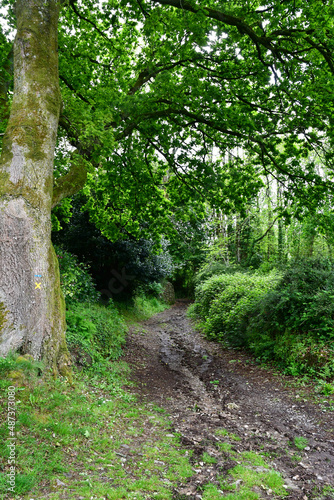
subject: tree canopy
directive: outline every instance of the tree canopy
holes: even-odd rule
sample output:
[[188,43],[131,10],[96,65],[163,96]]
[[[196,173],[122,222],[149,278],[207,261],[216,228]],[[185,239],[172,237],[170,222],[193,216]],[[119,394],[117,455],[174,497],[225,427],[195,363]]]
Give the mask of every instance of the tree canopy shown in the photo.
[[205,202],[226,212],[232,209],[240,210],[262,185],[261,175],[271,173],[282,187],[285,198],[284,209],[293,200],[299,200],[299,211],[313,208],[332,192],[333,57],[333,5],[331,1],[276,1],[263,5],[257,1],[235,1],[231,2],[166,0],[78,1],[63,2],[59,27],[59,74],[63,104],[60,117],[58,158],[54,194],[54,204],[85,186],[92,220],[109,236],[156,234],[173,226],[172,207],[193,203],[199,211]]

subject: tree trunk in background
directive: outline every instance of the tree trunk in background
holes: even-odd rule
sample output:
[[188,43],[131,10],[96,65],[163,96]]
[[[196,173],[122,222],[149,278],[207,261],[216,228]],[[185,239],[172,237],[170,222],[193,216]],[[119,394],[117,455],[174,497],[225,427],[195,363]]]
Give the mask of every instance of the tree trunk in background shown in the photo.
[[[284,231],[283,222],[282,218],[279,218],[278,221],[278,259],[279,263],[283,263],[284,259]],[[278,184],[277,189],[277,206],[280,207],[282,206],[282,195],[281,188]]]
[[236,262],[239,264],[241,261],[241,243],[240,238],[241,240],[241,233],[240,235],[241,230],[240,223],[240,216],[238,215],[236,215],[235,220],[235,238],[236,258]]
[[44,359],[48,366],[64,375],[69,374],[69,357],[65,340],[65,306],[60,289],[59,271],[57,259],[51,243],[51,205],[53,185],[53,164],[61,99],[58,78],[57,32],[59,8],[59,0],[16,0],[17,32],[14,44],[14,94],[11,112],[3,144],[3,149],[0,161],[0,355],[4,356],[11,350],[29,353],[36,359]]
[[[268,228],[272,225],[273,219],[272,207],[271,198],[271,190],[270,181],[268,177],[267,178],[267,188],[266,193],[267,209],[268,213],[267,218],[268,218],[267,225],[268,223]],[[266,241],[267,239],[267,258],[268,262],[270,261],[273,251],[272,253],[273,248],[272,241],[272,232],[273,231],[269,230],[267,236]]]

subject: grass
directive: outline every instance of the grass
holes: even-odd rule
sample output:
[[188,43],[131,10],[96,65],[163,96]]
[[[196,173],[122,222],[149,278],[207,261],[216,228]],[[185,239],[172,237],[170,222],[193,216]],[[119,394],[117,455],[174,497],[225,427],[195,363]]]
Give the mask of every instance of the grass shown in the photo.
[[294,444],[296,448],[300,450],[304,450],[308,445],[308,441],[307,438],[303,437],[295,437],[294,440]]
[[217,459],[206,452],[202,455],[202,461],[207,464],[215,464],[217,461]]
[[[155,498],[172,498],[171,487],[183,481],[193,474],[189,453],[180,447],[178,437],[171,437],[170,423],[162,412],[143,407],[132,394],[123,390],[122,385],[127,382],[128,369],[123,363],[113,362],[118,367],[109,374],[107,388],[102,375],[93,377],[86,373],[76,373],[72,387],[63,379],[42,381],[34,372],[24,374],[24,386],[16,389],[16,473],[15,498],[24,498],[27,492],[31,498],[47,495],[52,499],[60,498],[63,489],[68,490],[73,497],[82,496],[89,499],[93,494],[99,498],[143,498],[151,492],[156,493]],[[1,460],[4,470],[8,470],[9,451],[6,445],[9,436],[7,425],[1,425]],[[7,484],[3,473],[0,482],[0,498],[5,498]],[[4,376],[1,380],[2,395],[6,395],[6,388],[13,382]],[[6,408],[3,398],[2,411]],[[111,375],[116,372],[117,378]]]
[[[286,491],[282,488],[283,480],[270,466],[263,455],[252,452],[239,452],[234,448],[242,438],[223,428],[217,430],[216,436],[223,439],[216,443],[216,452],[205,452],[195,461],[192,450],[181,445],[180,435],[172,430],[173,426],[165,410],[152,403],[143,404],[131,392],[130,367],[119,359],[103,359],[93,352],[92,357],[97,360],[80,371],[75,371],[72,386],[64,377],[55,380],[45,374],[43,365],[33,362],[28,358],[13,356],[0,360],[1,417],[0,434],[0,461],[3,471],[0,475],[0,500],[8,499],[8,478],[10,451],[7,445],[10,432],[7,423],[7,387],[15,385],[16,408],[15,415],[15,471],[16,475],[15,492],[11,497],[16,499],[43,498],[58,500],[62,498],[107,499],[134,499],[139,500],[150,499],[173,500],[176,491],[186,485],[200,467],[217,467],[217,454],[222,453],[238,464],[218,480],[221,484],[204,484],[200,492],[204,500],[213,500],[223,498],[234,500],[250,500],[260,498],[256,488],[261,488],[271,492],[275,498],[284,498]],[[157,309],[152,301],[149,306],[137,310],[135,304],[124,309],[127,322],[134,322]],[[116,336],[113,352],[120,352],[119,344],[123,342],[123,336]],[[99,318],[104,317],[104,311],[98,311]],[[74,330],[73,336],[79,333]]]
[[254,489],[261,490],[272,498],[283,498],[289,494],[284,487],[284,480],[278,472],[269,469],[260,471],[244,465],[238,465],[230,470],[227,476],[221,476],[219,487],[213,484],[208,484],[204,486],[202,500],[257,500],[264,497]]
[[[16,415],[16,481],[14,498],[21,499],[35,498],[62,499],[64,492],[71,498],[118,499],[138,499],[157,498],[163,500],[172,500],[174,494],[172,489],[187,485],[187,481],[195,474],[192,451],[181,446],[178,433],[173,433],[166,411],[152,403],[144,405],[122,387],[128,382],[129,368],[121,361],[115,361],[105,366],[104,372],[94,374],[89,370],[75,373],[73,386],[64,379],[40,379],[40,370],[32,362],[22,367],[22,385],[16,389],[17,410]],[[240,438],[225,429],[218,429],[217,434],[230,442],[222,442],[218,447],[238,461],[238,465],[220,480],[220,486],[209,483],[203,486],[203,499],[210,500],[225,498],[234,500],[260,498],[253,488],[260,485],[283,498],[282,479],[276,472],[272,471],[263,456],[252,452],[237,453],[232,447]],[[1,407],[4,418],[6,388],[14,383],[7,377],[18,364],[14,355],[2,370],[0,383],[3,399]],[[0,432],[1,441],[0,448],[1,464],[7,472],[9,454],[6,444],[8,437],[8,426],[2,425]],[[217,459],[210,453],[204,452],[199,459],[206,466],[215,466]],[[7,484],[5,475],[0,474],[0,498],[5,500]],[[259,466],[266,470],[259,472],[255,468]]]
[[115,302],[115,305],[128,325],[131,324],[136,323],[140,321],[144,321],[154,315],[164,310],[169,307],[165,303],[154,297],[135,296],[132,300],[125,302]]
[[[247,498],[247,491],[256,486],[266,491],[270,494],[284,496],[289,495],[284,487],[284,480],[278,472],[271,470],[260,472],[244,466],[242,465],[237,465],[230,473],[236,482],[241,484],[240,489],[237,495],[229,495],[225,498],[238,500],[239,499],[239,495],[244,495],[240,498]],[[254,496],[254,491],[249,498],[262,498],[259,496]]]
[[233,433],[231,433],[225,429],[221,428],[223,429],[217,429],[216,431],[216,435],[221,436],[225,436],[234,441],[240,441],[241,439],[240,437]]

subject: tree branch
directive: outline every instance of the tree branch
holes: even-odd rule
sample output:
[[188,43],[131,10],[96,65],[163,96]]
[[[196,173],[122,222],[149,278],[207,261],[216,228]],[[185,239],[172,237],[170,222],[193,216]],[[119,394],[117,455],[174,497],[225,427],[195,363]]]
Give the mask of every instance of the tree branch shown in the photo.
[[270,50],[273,50],[271,37],[259,36],[254,31],[242,18],[235,16],[207,7],[197,7],[186,1],[180,0],[152,0],[154,3],[158,3],[164,5],[168,5],[195,13],[201,12],[205,15],[210,18],[231,26],[235,26],[241,34],[247,34],[255,44],[259,44]]
[[112,42],[111,41],[108,36],[99,29],[94,22],[87,18],[83,15],[80,13],[75,4],[75,1],[77,0],[69,0],[70,5],[75,13],[80,19],[85,21],[93,26],[94,28],[102,37],[110,42]]
[[64,76],[60,75],[59,76],[60,80],[63,81],[68,88],[77,95],[80,99],[86,103],[91,106],[91,104],[88,99],[85,98],[80,92],[76,90],[73,86]]
[[[245,22],[243,18],[231,15],[207,6],[198,6],[185,0],[150,0],[154,3],[173,6],[173,7],[195,13],[200,12],[209,18],[229,26],[234,26],[242,34],[246,35],[251,39],[255,46],[260,60],[267,65],[263,59],[260,49],[261,46],[270,51],[276,57],[282,61],[281,56],[283,54],[295,56],[296,51],[284,47],[278,43],[274,43],[280,41],[282,36],[287,37],[287,41],[294,42],[294,35],[298,36],[302,33],[308,35],[305,39],[309,46],[318,51],[322,55],[329,66],[331,71],[334,72],[333,61],[330,50],[323,47],[313,41],[309,36],[316,31],[313,29],[296,29],[274,30],[270,35],[259,36],[250,25]],[[306,49],[298,50],[297,53],[305,52],[309,51],[309,47],[304,47]]]
[[254,248],[256,244],[257,243],[265,238],[271,230],[275,224],[276,222],[280,217],[280,215],[279,215],[275,217],[275,218],[267,229],[263,235],[258,238],[254,240],[253,240],[250,252],[251,257],[254,253]]
[[154,78],[163,71],[167,71],[172,69],[178,66],[182,66],[186,62],[191,62],[195,61],[195,57],[194,59],[187,59],[178,61],[165,66],[159,67],[159,64],[154,71],[150,72],[149,70],[143,70],[139,75],[135,83],[128,92],[128,95],[132,95],[144,85],[148,81],[152,78]]
[[83,159],[75,150],[71,155],[72,163],[69,172],[55,181],[55,185],[53,190],[52,205],[52,209],[62,200],[75,194],[83,188],[86,182],[87,176],[87,172],[85,164]]

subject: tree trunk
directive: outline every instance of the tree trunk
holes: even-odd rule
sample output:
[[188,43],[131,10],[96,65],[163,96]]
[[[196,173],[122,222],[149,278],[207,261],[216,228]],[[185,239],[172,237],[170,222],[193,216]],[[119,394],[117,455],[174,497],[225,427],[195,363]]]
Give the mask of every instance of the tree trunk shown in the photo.
[[[281,265],[283,263],[285,259],[284,254],[284,230],[283,221],[281,217],[280,217],[277,222],[278,226],[278,261]],[[280,185],[277,185],[277,206],[280,207],[282,206],[282,193]]]
[[0,161],[0,355],[4,356],[10,351],[29,353],[36,359],[44,359],[48,366],[64,375],[69,375],[69,358],[65,338],[65,305],[60,289],[58,261],[51,243],[51,209],[53,185],[53,164],[61,99],[58,78],[57,32],[59,8],[59,0],[16,0],[17,33],[14,44],[14,94],[10,117],[4,138],[2,154]]
[[240,216],[238,215],[236,215],[235,232],[235,237],[236,257],[236,262],[239,264],[241,261],[241,237]]

